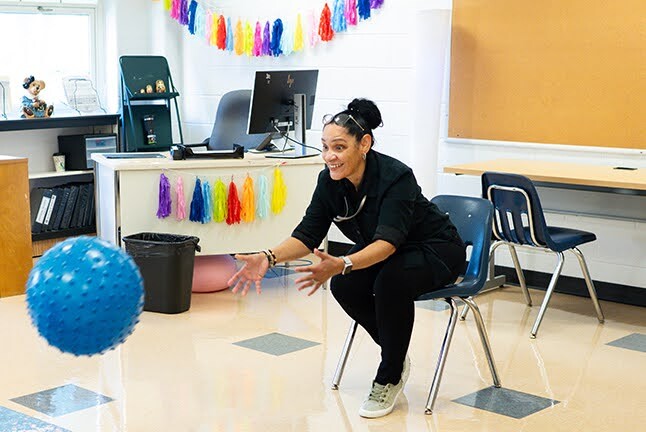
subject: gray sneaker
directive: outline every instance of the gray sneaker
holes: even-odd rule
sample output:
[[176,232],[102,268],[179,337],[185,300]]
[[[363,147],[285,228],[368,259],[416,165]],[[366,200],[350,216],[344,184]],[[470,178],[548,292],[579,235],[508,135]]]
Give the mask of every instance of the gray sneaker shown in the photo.
[[410,373],[410,359],[408,354],[405,359],[401,378],[398,384],[390,384],[382,385],[373,381],[372,389],[368,397],[362,405],[359,411],[360,416],[367,418],[376,418],[384,416],[392,412],[398,396],[401,393]]
[[376,418],[384,416],[392,412],[397,398],[401,392],[403,387],[403,381],[400,380],[398,384],[395,385],[390,383],[383,385],[373,381],[371,392],[360,408],[359,415],[366,418]]

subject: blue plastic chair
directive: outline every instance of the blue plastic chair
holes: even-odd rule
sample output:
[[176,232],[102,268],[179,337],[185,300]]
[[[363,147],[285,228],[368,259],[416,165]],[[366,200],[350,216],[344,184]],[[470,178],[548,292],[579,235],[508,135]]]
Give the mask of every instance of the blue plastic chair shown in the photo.
[[[471,257],[463,278],[458,282],[447,286],[441,289],[419,296],[415,301],[423,301],[441,299],[448,303],[451,313],[441,348],[426,406],[425,413],[430,415],[437,395],[453,333],[458,319],[458,310],[455,299],[461,299],[473,311],[480,337],[491,372],[495,388],[501,386],[483,320],[479,310],[472,297],[482,289],[487,279],[489,251],[491,239],[493,208],[491,202],[484,199],[464,196],[441,195],[430,200],[442,211],[450,215],[451,220],[457,228],[461,237],[467,246],[472,246]],[[337,390],[345,367],[358,325],[354,320],[350,327],[333,380],[332,389]]]
[[[527,302],[531,307],[531,302],[516,252],[514,247],[527,247],[556,253],[558,261],[547,289],[546,294],[531,332],[530,338],[535,338],[563,267],[565,251],[571,251],[578,259],[586,284],[600,323],[604,323],[604,317],[583,255],[577,246],[596,240],[595,234],[585,231],[547,225],[538,194],[531,180],[521,175],[492,172],[485,172],[482,176],[482,195],[493,203],[495,214],[493,233],[495,240],[492,246],[492,251],[503,243],[509,247],[513,262]],[[464,309],[463,318],[468,310]]]

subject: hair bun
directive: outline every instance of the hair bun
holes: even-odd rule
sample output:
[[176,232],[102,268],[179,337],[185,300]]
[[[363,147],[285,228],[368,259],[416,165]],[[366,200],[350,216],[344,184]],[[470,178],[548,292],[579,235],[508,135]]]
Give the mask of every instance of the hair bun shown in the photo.
[[371,129],[375,129],[383,124],[381,114],[375,103],[370,100],[361,98],[356,98],[350,102],[347,107],[348,111],[355,112],[362,118],[367,126]]

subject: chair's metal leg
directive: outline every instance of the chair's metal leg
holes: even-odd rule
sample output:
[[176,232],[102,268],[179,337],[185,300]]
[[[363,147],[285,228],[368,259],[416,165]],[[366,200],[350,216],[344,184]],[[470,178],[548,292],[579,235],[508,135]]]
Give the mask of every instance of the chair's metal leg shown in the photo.
[[547,289],[545,297],[542,303],[537,317],[533,327],[531,331],[530,338],[535,339],[537,332],[542,320],[555,287],[563,267],[564,261],[564,254],[561,252],[556,252],[558,259],[557,265],[551,279]]
[[462,300],[469,305],[470,308],[473,312],[474,316],[481,340],[490,368],[495,388],[501,388],[501,383],[497,371],[490,344],[482,317],[478,307],[471,297]]
[[[469,304],[465,302],[465,304],[459,318],[460,321],[464,321],[465,320],[469,310]],[[471,299],[472,299],[472,297],[468,297]]]
[[577,247],[571,249],[571,250],[577,258],[579,262],[588,290],[597,314],[598,320],[600,323],[604,323],[604,316],[599,303],[594,285],[589,273],[589,271],[584,257],[582,253]]
[[[506,243],[499,240],[493,242],[490,248],[489,257],[489,274],[487,282],[483,288],[480,292],[481,293],[495,289],[496,289],[502,286],[507,282],[505,276],[495,277],[495,250],[502,245]],[[463,321],[465,320],[469,310],[468,305],[465,305],[460,316],[460,320]]]
[[356,332],[358,325],[357,321],[352,321],[347,335],[341,355],[339,359],[333,380],[332,387],[333,390],[338,390],[338,387],[343,374],[344,370],[349,354]]
[[449,304],[451,313],[448,325],[440,351],[439,357],[428,398],[425,411],[425,414],[429,415],[432,414],[433,407],[438,391],[448,352],[457,320],[458,318],[458,309],[455,300],[451,298],[446,298],[445,301]]
[[515,246],[509,243],[508,245],[512,259],[517,275],[521,289],[525,298],[526,304],[531,307],[532,305],[532,301],[528,290],[526,284],[524,276],[523,271],[520,265]]

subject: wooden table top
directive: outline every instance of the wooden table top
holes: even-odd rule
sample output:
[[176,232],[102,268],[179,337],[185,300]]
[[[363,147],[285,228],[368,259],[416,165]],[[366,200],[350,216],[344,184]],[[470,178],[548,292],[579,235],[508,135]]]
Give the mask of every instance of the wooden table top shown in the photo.
[[449,173],[479,176],[486,171],[493,171],[524,175],[533,181],[540,182],[622,189],[629,189],[646,191],[646,168],[638,168],[633,170],[625,169],[618,169],[612,166],[601,166],[597,165],[514,159],[496,159],[444,167],[444,172]]

